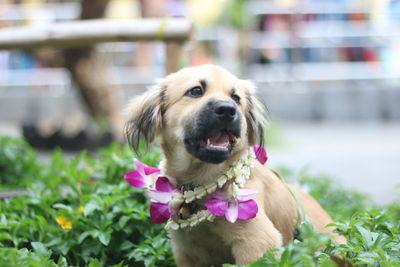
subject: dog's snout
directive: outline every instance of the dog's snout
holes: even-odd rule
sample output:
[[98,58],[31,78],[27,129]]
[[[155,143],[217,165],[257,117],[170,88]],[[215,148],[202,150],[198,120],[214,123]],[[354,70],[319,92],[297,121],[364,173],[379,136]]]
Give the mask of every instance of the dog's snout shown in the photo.
[[219,102],[215,104],[215,107],[214,111],[216,115],[220,120],[225,122],[229,122],[233,121],[236,117],[236,108],[234,104],[229,102]]

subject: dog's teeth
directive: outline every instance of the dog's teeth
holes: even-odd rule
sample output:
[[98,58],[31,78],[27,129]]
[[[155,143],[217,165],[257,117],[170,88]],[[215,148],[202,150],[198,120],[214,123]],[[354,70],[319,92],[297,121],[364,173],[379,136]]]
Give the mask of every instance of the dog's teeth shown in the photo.
[[218,146],[210,144],[209,143],[208,147],[216,150],[225,150],[228,148],[225,146]]
[[207,137],[206,146],[209,148],[216,150],[225,150],[227,149],[229,144],[223,145],[218,145],[212,144],[211,140],[208,138]]

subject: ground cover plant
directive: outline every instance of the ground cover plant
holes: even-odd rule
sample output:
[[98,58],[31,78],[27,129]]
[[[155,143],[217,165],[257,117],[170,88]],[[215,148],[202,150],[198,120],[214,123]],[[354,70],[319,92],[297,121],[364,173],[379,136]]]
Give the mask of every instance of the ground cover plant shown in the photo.
[[[27,188],[26,195],[0,201],[0,266],[175,266],[173,260],[168,238],[163,226],[153,224],[149,218],[149,202],[142,192],[128,185],[123,179],[123,175],[134,167],[132,150],[124,146],[113,145],[94,154],[83,152],[68,161],[60,150],[53,151],[50,163],[44,164],[39,161],[35,152],[22,139],[0,138],[0,180],[1,190],[8,190],[14,188]],[[400,231],[399,227],[400,205],[396,202],[385,207],[377,207],[363,194],[344,189],[331,179],[322,176],[312,177],[305,173],[295,174],[282,167],[279,171],[286,177],[299,177],[300,184],[310,192],[334,218],[338,231],[347,238],[349,244],[341,245],[333,244],[327,236],[315,233],[308,223],[302,226],[302,241],[296,241],[283,248],[276,248],[280,253],[267,252],[262,258],[248,265],[253,267],[258,266],[337,266],[330,257],[337,254],[358,266],[400,266]],[[154,149],[147,152],[141,152],[140,159],[146,164],[156,166],[159,160],[160,152]]]

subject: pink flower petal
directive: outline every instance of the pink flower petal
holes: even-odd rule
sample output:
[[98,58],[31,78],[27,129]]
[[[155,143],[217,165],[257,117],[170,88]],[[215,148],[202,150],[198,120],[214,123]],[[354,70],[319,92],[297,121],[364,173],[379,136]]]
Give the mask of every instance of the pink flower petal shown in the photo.
[[214,215],[217,216],[223,216],[227,212],[228,206],[228,202],[226,201],[221,200],[217,199],[209,199],[211,200],[207,200],[204,204],[209,211]]
[[211,197],[214,199],[222,200],[224,201],[228,201],[229,199],[229,194],[227,190],[223,190],[219,189],[217,190],[211,194]]
[[160,173],[160,169],[153,167],[147,165],[143,163],[136,159],[135,160],[135,164],[138,170],[145,175],[148,175],[156,173]]
[[256,215],[258,211],[258,207],[257,203],[253,200],[247,200],[249,201],[241,202],[238,205],[238,219],[243,220],[247,220],[256,217]]
[[160,224],[165,222],[169,219],[171,215],[169,209],[168,204],[156,203],[151,203],[150,210],[150,216],[152,220],[155,224]]
[[160,173],[160,169],[153,167],[149,166],[144,168],[144,173],[147,175],[155,174],[159,174]]
[[258,194],[259,193],[255,191],[250,189],[239,189],[237,199],[240,202],[248,201],[248,200],[256,198]]
[[261,164],[265,164],[268,158],[267,153],[264,147],[256,145],[252,147],[257,159]]
[[162,203],[166,204],[170,202],[172,197],[176,192],[165,192],[154,190],[149,190],[149,192],[147,192],[147,196],[151,199],[152,202],[161,203]]
[[174,192],[178,191],[176,187],[173,186],[170,182],[167,177],[165,177],[161,176],[163,177],[158,177],[157,181],[155,186],[158,191],[165,192]]
[[127,182],[131,185],[137,188],[143,188],[148,186],[146,179],[142,176],[138,170],[134,170],[125,174],[125,177],[124,177],[126,181]]
[[140,160],[134,159],[137,169],[129,172],[125,174],[125,180],[131,185],[138,188],[143,188],[148,187],[154,183],[154,180],[156,176],[160,173],[160,170],[156,168],[150,167],[139,161]]
[[225,217],[228,221],[232,223],[236,222],[236,221],[238,217],[238,204],[236,200],[229,202],[228,208],[226,214],[225,212]]

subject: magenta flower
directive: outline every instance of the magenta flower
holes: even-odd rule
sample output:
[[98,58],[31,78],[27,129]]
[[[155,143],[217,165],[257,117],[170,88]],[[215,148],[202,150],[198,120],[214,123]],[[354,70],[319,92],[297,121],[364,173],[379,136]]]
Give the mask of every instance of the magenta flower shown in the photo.
[[160,173],[160,171],[158,168],[150,167],[136,159],[134,159],[137,169],[129,172],[125,174],[125,180],[131,185],[137,188],[147,188],[151,186]]
[[267,160],[268,158],[267,153],[264,147],[256,145],[252,147],[258,161],[262,164],[264,164]]
[[256,191],[248,189],[238,189],[236,185],[232,185],[232,190],[219,190],[215,191],[212,195],[212,199],[206,201],[205,205],[212,214],[216,216],[224,216],[229,222],[234,223],[237,219],[242,220],[247,220],[255,217],[258,211],[258,207],[257,203],[253,200],[258,194]]
[[159,177],[156,182],[155,186],[155,190],[151,190],[146,194],[151,198],[150,215],[151,218],[154,223],[159,224],[166,222],[170,217],[176,214],[183,201],[182,193],[175,187],[170,183],[167,177]]

